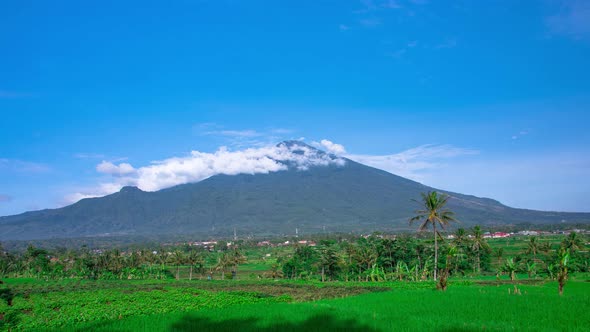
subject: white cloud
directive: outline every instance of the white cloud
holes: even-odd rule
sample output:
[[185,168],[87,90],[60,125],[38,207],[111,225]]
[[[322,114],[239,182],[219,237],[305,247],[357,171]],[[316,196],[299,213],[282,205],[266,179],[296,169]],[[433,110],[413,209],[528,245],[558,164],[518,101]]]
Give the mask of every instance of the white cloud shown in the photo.
[[348,154],[343,156],[363,164],[387,171],[391,173],[417,181],[423,182],[425,178],[424,172],[442,167],[445,159],[456,157],[463,155],[470,155],[477,154],[479,151],[468,149],[460,148],[449,145],[424,145],[398,153],[389,155],[360,155]]
[[343,145],[334,143],[332,141],[325,139],[324,139],[319,142],[312,142],[312,146],[313,145],[330,153],[338,155],[342,155],[342,154],[346,153],[346,151]]
[[95,167],[98,172],[111,175],[110,181],[102,183],[86,190],[67,196],[65,200],[71,203],[83,198],[102,196],[119,191],[124,186],[136,186],[145,191],[154,191],[181,184],[197,182],[218,174],[234,175],[241,174],[262,174],[286,170],[292,168],[299,170],[306,170],[313,166],[344,165],[344,160],[327,154],[301,144],[281,144],[277,146],[270,146],[259,148],[251,148],[239,151],[230,151],[224,147],[213,153],[194,151],[188,156],[171,158],[154,162],[150,165],[136,168],[126,163],[117,165],[104,161]]
[[96,166],[96,170],[101,173],[121,176],[133,174],[136,170],[128,163],[121,163],[118,165],[113,164],[112,162],[103,161]]

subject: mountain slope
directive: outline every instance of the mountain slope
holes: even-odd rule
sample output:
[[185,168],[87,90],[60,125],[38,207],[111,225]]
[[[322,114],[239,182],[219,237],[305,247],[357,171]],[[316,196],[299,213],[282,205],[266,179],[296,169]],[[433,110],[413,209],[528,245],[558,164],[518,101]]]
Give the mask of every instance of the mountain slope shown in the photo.
[[[146,192],[134,187],[125,187],[120,192],[100,198],[85,199],[64,208],[25,213],[20,215],[0,218],[0,240],[16,240],[111,235],[185,234],[190,233],[228,234],[235,227],[242,233],[265,234],[293,234],[296,227],[305,232],[320,232],[324,226],[330,231],[345,231],[375,229],[407,229],[409,218],[418,205],[410,200],[419,198],[420,193],[433,189],[418,183],[347,159],[344,164],[332,164],[301,169],[285,160],[288,170],[264,174],[217,175],[197,183],[181,185],[155,192]],[[544,212],[510,208],[490,199],[448,192],[452,197],[449,204],[465,227],[476,224],[555,223],[565,220],[569,222],[590,222],[590,213],[572,213]],[[295,150],[304,145],[297,142],[282,143]],[[337,158],[314,149],[315,153],[331,158]]]

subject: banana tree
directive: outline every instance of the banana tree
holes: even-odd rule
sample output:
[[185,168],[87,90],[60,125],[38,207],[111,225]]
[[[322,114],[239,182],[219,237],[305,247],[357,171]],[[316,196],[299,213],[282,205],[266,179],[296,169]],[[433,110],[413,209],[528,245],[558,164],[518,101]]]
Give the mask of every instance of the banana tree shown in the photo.
[[503,267],[504,272],[508,273],[511,281],[514,281],[516,277],[517,264],[515,263],[513,258],[511,257],[506,260],[506,262]]
[[559,250],[558,259],[558,275],[557,273],[558,285],[559,295],[563,295],[563,289],[566,283],[568,276],[568,266],[570,258],[570,248],[566,249]]

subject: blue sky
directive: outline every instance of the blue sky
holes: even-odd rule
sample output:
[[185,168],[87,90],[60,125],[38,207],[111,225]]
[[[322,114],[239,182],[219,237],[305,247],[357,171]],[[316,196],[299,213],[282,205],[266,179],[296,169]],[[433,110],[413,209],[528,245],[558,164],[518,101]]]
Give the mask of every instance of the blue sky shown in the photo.
[[108,193],[103,184],[120,184],[124,168],[148,169],[152,162],[192,156],[191,151],[213,153],[223,146],[234,152],[261,147],[286,139],[300,139],[320,146],[323,139],[342,146],[341,155],[444,189],[494,198],[511,206],[547,210],[590,211],[590,4],[586,1],[290,1],[217,1],[136,2],[106,1],[81,4],[75,1],[4,1],[0,6],[0,215],[16,214],[28,210],[64,206],[77,198]]

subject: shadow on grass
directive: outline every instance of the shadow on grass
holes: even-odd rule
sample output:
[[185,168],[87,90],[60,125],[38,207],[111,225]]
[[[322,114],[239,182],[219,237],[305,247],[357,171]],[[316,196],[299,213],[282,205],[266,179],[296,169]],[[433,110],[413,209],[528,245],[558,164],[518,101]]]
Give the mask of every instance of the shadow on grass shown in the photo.
[[343,320],[329,314],[319,314],[301,322],[281,322],[277,321],[270,326],[262,326],[258,325],[259,319],[254,317],[239,319],[231,319],[220,321],[212,320],[206,317],[202,317],[186,316],[171,326],[170,331],[178,332],[193,331],[229,331],[250,332],[259,331],[263,332],[278,331],[350,331],[377,332],[381,330],[366,325],[360,324],[354,320]]
[[[217,332],[222,331],[245,332],[298,331],[340,331],[363,332],[381,332],[381,330],[358,322],[350,319],[346,320],[337,318],[335,315],[323,313],[315,315],[308,319],[300,322],[293,322],[277,321],[272,323],[272,326],[264,326],[260,325],[260,318],[255,317],[220,319],[214,320],[208,317],[200,317],[197,315],[187,315],[162,330],[162,325],[150,328],[143,326],[139,330],[146,331],[163,331],[180,332],[193,331],[202,332],[213,331]],[[89,324],[80,328],[66,329],[50,329],[45,331],[58,332],[72,331],[81,332],[97,331],[120,332],[135,332],[138,328],[118,326],[118,322],[108,321],[103,321]]]

